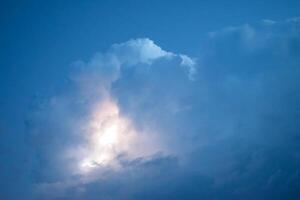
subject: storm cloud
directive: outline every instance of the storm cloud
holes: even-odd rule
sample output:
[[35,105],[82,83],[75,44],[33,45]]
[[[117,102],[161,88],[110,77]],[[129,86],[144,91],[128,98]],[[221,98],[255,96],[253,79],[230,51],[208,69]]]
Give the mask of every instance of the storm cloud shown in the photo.
[[[300,147],[299,127],[300,117],[300,68],[300,22],[299,17],[282,21],[263,20],[254,25],[247,24],[237,27],[230,27],[209,33],[204,43],[199,45],[199,53],[195,57],[164,50],[148,38],[130,40],[124,43],[112,45],[106,52],[95,54],[89,61],[76,61],[69,75],[69,83],[60,93],[52,97],[39,98],[29,111],[27,120],[28,144],[32,146],[31,153],[33,159],[31,163],[33,192],[35,199],[232,199],[298,199],[300,195]],[[103,121],[114,119],[119,120],[127,119],[125,132],[132,132],[135,140],[128,140],[128,146],[122,143],[116,150],[109,152],[114,164],[101,165],[100,160],[91,160],[92,172],[82,174],[76,167],[77,163],[90,152],[99,153],[85,137],[94,129],[85,126],[92,120],[94,111],[102,112],[111,105],[118,110],[112,115],[101,115]]]

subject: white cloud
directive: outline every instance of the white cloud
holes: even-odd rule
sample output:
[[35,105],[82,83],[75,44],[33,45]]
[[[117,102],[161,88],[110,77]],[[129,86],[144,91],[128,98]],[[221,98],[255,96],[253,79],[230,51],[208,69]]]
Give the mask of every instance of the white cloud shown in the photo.
[[[124,71],[139,69],[159,71],[166,66],[171,67],[167,70],[180,71],[182,77],[188,77],[184,80],[192,79],[196,71],[196,64],[194,60],[185,55],[164,51],[151,40],[147,39],[133,39],[121,44],[114,44],[106,53],[96,53],[88,62],[80,61],[74,62],[74,69],[70,76],[72,86],[69,90],[49,99],[42,109],[36,110],[32,116],[33,122],[37,122],[32,130],[32,137],[38,142],[44,137],[50,137],[48,143],[35,149],[43,155],[42,159],[50,162],[40,164],[44,165],[37,174],[40,178],[39,195],[47,194],[46,190],[59,188],[63,192],[69,187],[92,181],[103,176],[103,172],[108,168],[116,170],[122,170],[122,164],[120,160],[120,156],[129,161],[139,158],[150,159],[158,153],[163,154],[173,153],[164,143],[163,137],[159,135],[155,127],[142,128],[136,128],[132,120],[122,112],[116,98],[112,93],[112,87],[123,75]],[[53,182],[44,185],[43,181],[48,182],[49,170],[53,176]],[[177,110],[182,109],[177,104]],[[187,68],[188,73],[182,68]],[[79,176],[73,181],[74,176]],[[47,129],[48,125],[52,128]]]
[[151,40],[147,38],[142,38],[144,39],[133,39],[121,44],[114,44],[109,51],[109,54],[111,54],[115,56],[120,62],[120,63],[128,65],[135,65],[139,63],[143,63],[150,64],[154,61],[160,58],[166,57],[170,57],[174,54],[163,50],[158,46]]

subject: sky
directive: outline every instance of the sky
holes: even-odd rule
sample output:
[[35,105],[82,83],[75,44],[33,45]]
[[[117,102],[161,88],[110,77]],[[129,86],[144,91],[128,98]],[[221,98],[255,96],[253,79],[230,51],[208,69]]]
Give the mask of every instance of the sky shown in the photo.
[[295,0],[275,1],[260,0],[246,1],[140,0],[107,0],[65,1],[5,0],[0,2],[0,199],[11,200],[23,199],[27,200],[120,200],[186,199],[219,200],[300,199],[300,2]]

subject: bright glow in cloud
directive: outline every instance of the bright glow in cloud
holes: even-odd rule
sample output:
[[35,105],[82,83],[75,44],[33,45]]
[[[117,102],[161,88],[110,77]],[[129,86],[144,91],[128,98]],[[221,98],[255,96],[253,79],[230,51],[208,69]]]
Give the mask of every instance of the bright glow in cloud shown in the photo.
[[84,136],[87,141],[87,143],[83,157],[79,164],[80,166],[80,170],[84,172],[90,171],[94,167],[106,165],[116,165],[116,157],[123,152],[130,152],[130,145],[134,140],[138,136],[136,132],[130,124],[129,120],[125,118],[120,116],[119,109],[116,104],[112,101],[104,101],[106,102],[101,102],[99,106],[96,106],[94,113],[92,113],[91,118],[87,125],[84,132],[86,135]]
[[91,114],[82,127],[82,136],[85,141],[82,146],[67,150],[68,154],[67,157],[72,158],[76,161],[75,166],[73,169],[73,174],[86,174],[102,167],[110,167],[117,170],[121,167],[118,158],[123,155],[128,159],[135,159],[141,157],[145,158],[145,157],[150,156],[160,151],[165,151],[160,141],[156,138],[155,134],[139,132],[135,129],[130,120],[123,116],[121,116],[118,106],[110,97],[95,106]]

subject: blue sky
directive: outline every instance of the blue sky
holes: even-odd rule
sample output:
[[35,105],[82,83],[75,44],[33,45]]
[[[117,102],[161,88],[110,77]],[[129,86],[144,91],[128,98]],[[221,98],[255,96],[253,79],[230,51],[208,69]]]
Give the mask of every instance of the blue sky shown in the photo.
[[300,93],[299,89],[300,61],[300,3],[295,1],[107,1],[1,1],[0,15],[0,199],[210,199],[300,199],[300,144],[299,139]]

